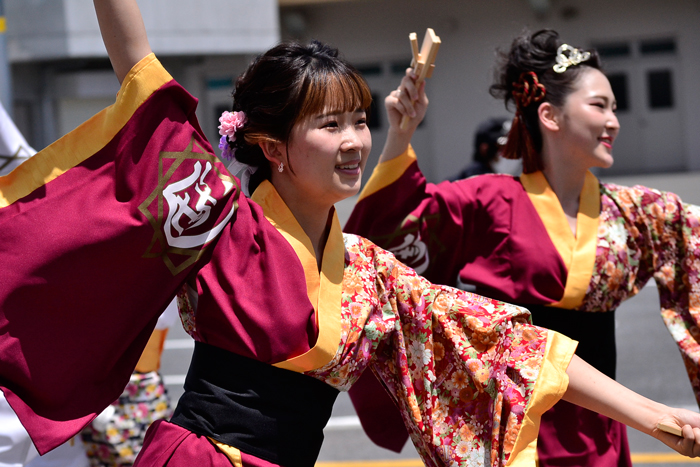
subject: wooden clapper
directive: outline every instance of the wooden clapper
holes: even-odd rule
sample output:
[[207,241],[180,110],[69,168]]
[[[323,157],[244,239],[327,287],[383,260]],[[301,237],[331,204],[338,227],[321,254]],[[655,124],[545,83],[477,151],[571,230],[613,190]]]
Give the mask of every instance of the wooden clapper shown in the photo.
[[[432,28],[427,28],[420,52],[419,51],[417,35],[415,32],[409,34],[409,38],[411,46],[413,58],[411,64],[411,68],[413,68],[415,73],[418,77],[416,81],[416,86],[419,87],[425,79],[431,77],[435,66],[435,61],[441,41]],[[410,118],[405,114],[400,123],[400,129],[406,129]]]

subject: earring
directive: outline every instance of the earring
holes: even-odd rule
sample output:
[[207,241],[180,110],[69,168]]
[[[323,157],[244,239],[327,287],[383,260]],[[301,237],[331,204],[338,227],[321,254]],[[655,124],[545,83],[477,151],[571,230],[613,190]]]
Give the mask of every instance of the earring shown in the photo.
[[278,167],[278,172],[282,173],[284,169],[284,163],[282,162],[281,161]]

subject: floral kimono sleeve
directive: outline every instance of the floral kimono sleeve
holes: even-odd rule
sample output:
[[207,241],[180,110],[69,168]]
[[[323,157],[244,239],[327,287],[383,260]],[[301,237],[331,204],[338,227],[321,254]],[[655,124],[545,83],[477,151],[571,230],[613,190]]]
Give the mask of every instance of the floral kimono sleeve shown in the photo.
[[696,398],[700,403],[700,378],[698,371],[700,360],[700,329],[698,325],[700,319],[700,207],[683,203],[677,195],[640,186],[630,188],[607,185],[609,195],[615,202],[623,215],[631,224],[628,228],[631,232],[631,236],[641,248],[639,275],[653,275],[659,290],[661,314],[666,325],[680,349]]
[[395,259],[392,254],[359,237],[346,236],[348,263],[345,274],[343,298],[343,348],[332,364],[314,375],[341,389],[346,389],[367,366],[375,373],[401,411],[406,427],[424,462],[429,466],[448,465],[467,466],[533,465],[540,415],[561,398],[569,382],[565,372],[575,348],[575,342],[559,334],[531,325],[528,311],[519,307],[448,287],[434,285]]

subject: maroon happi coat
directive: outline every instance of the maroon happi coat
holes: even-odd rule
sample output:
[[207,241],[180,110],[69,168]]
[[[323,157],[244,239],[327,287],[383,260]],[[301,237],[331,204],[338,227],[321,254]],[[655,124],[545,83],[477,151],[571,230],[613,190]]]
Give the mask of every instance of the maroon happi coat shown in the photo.
[[[261,208],[241,196],[237,179],[230,176],[204,137],[195,116],[196,100],[177,84],[151,55],[134,68],[124,81],[116,103],[40,153],[0,181],[0,270],[0,386],[42,454],[68,440],[122,393],[159,316],[189,276],[200,269],[217,249],[220,258],[231,258],[239,267],[215,268],[208,264],[199,274],[198,287],[207,288],[210,305],[218,311],[209,315],[210,333],[200,340],[266,362],[277,362],[308,351],[315,338],[314,308],[308,300],[303,272],[293,249],[264,218]],[[274,271],[286,271],[284,280],[266,282],[265,294],[241,286],[234,293],[219,284],[260,283]],[[260,311],[276,309],[275,319]],[[274,332],[282,327],[288,331],[286,335]]]

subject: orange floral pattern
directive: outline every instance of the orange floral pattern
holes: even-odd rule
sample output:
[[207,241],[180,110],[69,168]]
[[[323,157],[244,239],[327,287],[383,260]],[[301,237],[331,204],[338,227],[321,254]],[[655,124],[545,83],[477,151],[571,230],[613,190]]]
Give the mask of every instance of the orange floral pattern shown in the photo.
[[307,373],[345,391],[367,370],[374,371],[384,383],[400,408],[412,439],[426,466],[501,466],[508,461],[522,424],[545,353],[547,331],[530,324],[528,310],[495,300],[444,286],[433,285],[402,264],[390,253],[358,236],[345,235],[346,257],[342,299],[342,331],[340,347],[333,360],[323,368]]

